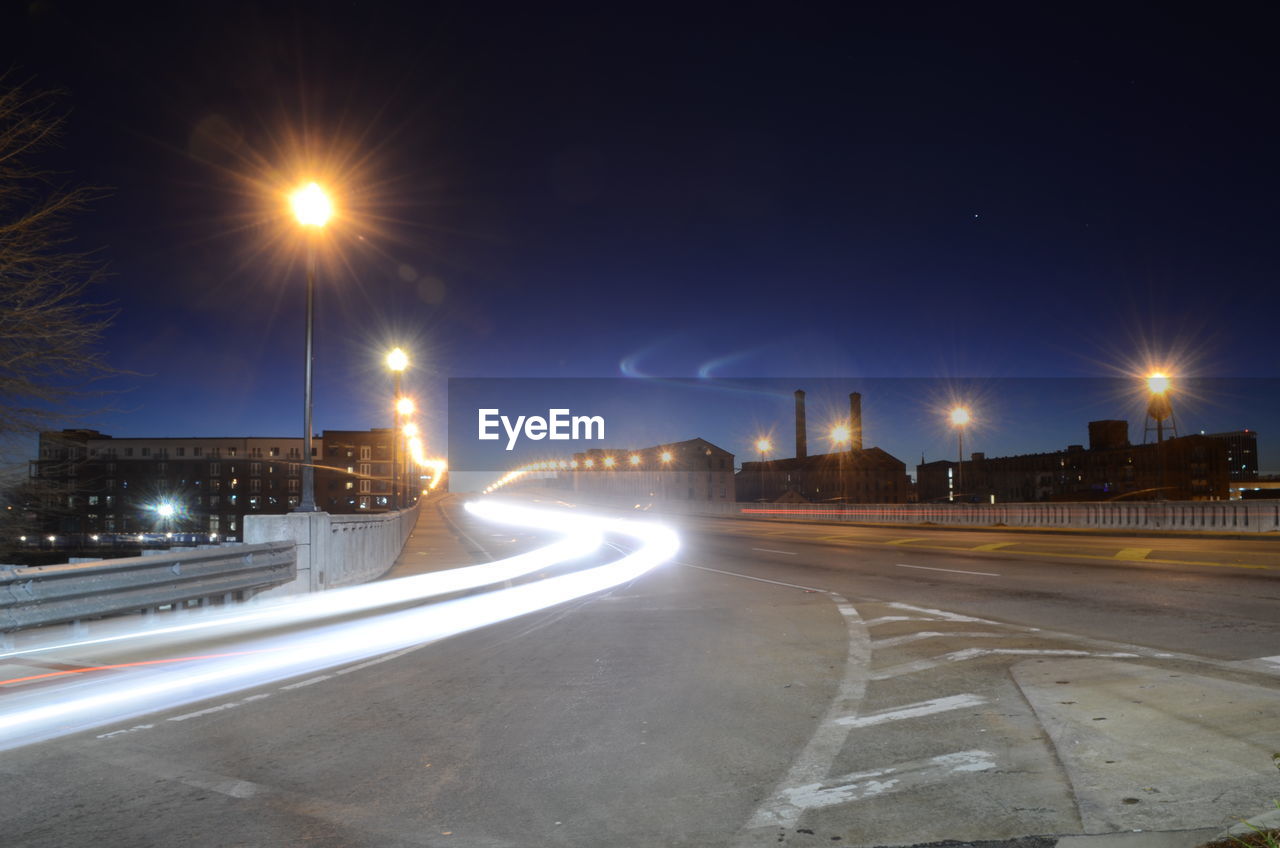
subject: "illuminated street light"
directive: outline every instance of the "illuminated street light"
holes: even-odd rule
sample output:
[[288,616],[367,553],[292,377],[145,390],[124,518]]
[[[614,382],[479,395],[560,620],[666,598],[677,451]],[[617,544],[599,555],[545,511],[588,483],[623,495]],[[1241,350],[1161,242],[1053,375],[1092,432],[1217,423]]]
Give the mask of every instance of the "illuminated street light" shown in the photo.
[[663,451],[660,456],[661,461],[664,463],[670,463],[673,458],[671,451]]
[[[315,273],[316,260],[315,237],[307,238],[306,271],[306,305],[304,405],[304,434],[301,495],[296,512],[318,512],[315,504],[312,438],[313,433],[312,412],[314,309]],[[333,205],[328,196],[318,184],[311,182],[293,192],[289,199],[291,209],[300,226],[313,231],[313,237],[326,225],[333,213]]]
[[584,467],[589,468],[593,468],[595,464],[594,459],[587,458],[584,463]]
[[314,181],[294,191],[290,198],[290,204],[295,217],[300,225],[304,227],[323,228],[333,214],[333,205],[325,191]]
[[172,503],[165,502],[158,505],[155,510],[158,516],[164,519],[171,519],[175,513],[175,508]]
[[630,456],[629,461],[632,466],[637,466],[641,464],[641,459],[639,455],[634,454]]
[[406,437],[411,438],[417,437],[419,434],[419,429],[415,422],[408,422],[403,426],[402,431]]
[[[963,456],[963,436],[964,428],[972,419],[967,407],[959,406],[952,409],[949,416],[951,424],[957,428],[958,448],[958,459],[955,491],[963,492],[962,486]],[[954,501],[954,491],[950,497]]]
[[604,458],[603,462],[606,468],[612,468],[615,464],[615,459],[611,456]]
[[399,481],[400,477],[399,470],[401,465],[399,439],[393,434],[400,429],[400,416],[413,414],[412,402],[401,396],[401,375],[409,364],[409,359],[405,351],[399,347],[395,347],[386,356],[385,363],[393,376],[393,400],[394,415],[392,443],[392,474],[391,507],[395,509],[400,507]]
[[764,454],[772,450],[772,442],[766,438],[760,438],[755,443],[756,450],[761,454],[761,458],[763,462]]
[[407,354],[401,348],[397,347],[388,353],[385,360],[388,369],[394,372],[402,372],[407,368],[409,361]]
[[1153,394],[1162,394],[1168,391],[1171,386],[1171,379],[1165,374],[1160,372],[1156,372],[1149,375],[1146,380],[1149,391]]

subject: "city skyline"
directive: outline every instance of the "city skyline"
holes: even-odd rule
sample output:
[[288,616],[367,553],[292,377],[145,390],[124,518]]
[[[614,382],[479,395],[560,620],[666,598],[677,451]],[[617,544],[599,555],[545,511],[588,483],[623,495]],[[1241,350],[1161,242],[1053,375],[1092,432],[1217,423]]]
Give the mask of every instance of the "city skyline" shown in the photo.
[[[315,421],[325,428],[389,426],[391,380],[381,360],[397,344],[411,354],[404,386],[417,397],[429,454],[445,444],[446,379],[457,377],[647,377],[990,378],[1136,375],[1161,366],[1182,377],[1273,376],[1274,368],[1236,343],[1245,319],[1277,308],[1270,227],[1277,176],[1253,102],[1265,44],[1229,22],[1230,48],[1175,12],[1113,14],[1103,34],[1085,18],[1039,10],[986,19],[943,9],[911,22],[912,39],[885,41],[906,22],[893,13],[797,15],[779,26],[747,10],[732,20],[690,13],[677,31],[664,22],[528,13],[483,20],[448,6],[446,15],[314,3],[306,16],[232,3],[215,11],[40,8],[6,12],[5,44],[34,85],[62,88],[69,115],[65,147],[47,157],[75,181],[112,190],[73,222],[77,245],[99,249],[112,275],[95,295],[119,309],[104,346],[109,360],[129,373],[103,384],[115,392],[71,424],[139,436],[300,431],[303,263],[296,239],[275,229],[288,214],[283,185],[316,162],[336,163],[334,248],[322,255],[317,279]],[[1095,50],[1084,65],[1074,50],[1082,40]],[[945,453],[925,438],[909,452]],[[193,32],[179,47],[168,34]]]

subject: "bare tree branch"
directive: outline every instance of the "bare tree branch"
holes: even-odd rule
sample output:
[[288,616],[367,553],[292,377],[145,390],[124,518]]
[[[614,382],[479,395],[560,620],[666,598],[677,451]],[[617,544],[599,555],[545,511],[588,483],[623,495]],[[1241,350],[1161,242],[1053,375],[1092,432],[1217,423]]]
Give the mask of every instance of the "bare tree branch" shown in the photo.
[[107,364],[97,346],[115,314],[106,305],[89,300],[89,290],[105,277],[104,266],[92,253],[71,248],[70,220],[105,193],[99,189],[58,184],[59,174],[38,168],[31,159],[58,142],[65,120],[57,95],[0,76],[0,438],[31,434],[68,415],[77,402],[102,393],[93,385],[97,380],[120,373]]

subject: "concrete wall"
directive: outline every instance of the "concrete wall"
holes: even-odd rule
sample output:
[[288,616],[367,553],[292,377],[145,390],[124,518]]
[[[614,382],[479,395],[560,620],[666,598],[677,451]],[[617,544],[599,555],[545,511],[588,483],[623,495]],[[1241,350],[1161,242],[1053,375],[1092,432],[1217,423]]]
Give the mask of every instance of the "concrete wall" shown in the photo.
[[1239,533],[1280,533],[1280,500],[1260,501],[1224,501],[962,504],[829,504],[717,503],[622,499],[593,499],[601,505],[657,513],[717,515],[749,519],[812,520],[852,523],[960,526],[995,526],[1111,530]]
[[245,543],[290,540],[297,545],[297,576],[293,582],[265,592],[260,596],[276,596],[315,592],[368,582],[387,572],[394,564],[417,520],[421,504],[410,509],[397,512],[366,515],[332,515],[323,512],[276,515],[250,515],[244,520]]

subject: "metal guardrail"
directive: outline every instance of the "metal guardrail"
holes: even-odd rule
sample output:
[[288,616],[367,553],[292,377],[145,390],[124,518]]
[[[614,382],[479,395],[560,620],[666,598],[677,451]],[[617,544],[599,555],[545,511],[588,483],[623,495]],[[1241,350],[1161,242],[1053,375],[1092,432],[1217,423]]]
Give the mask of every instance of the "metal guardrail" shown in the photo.
[[82,563],[22,568],[0,567],[0,633],[17,630],[135,612],[229,596],[234,594],[264,589],[291,581],[296,576],[296,546],[291,540]]

